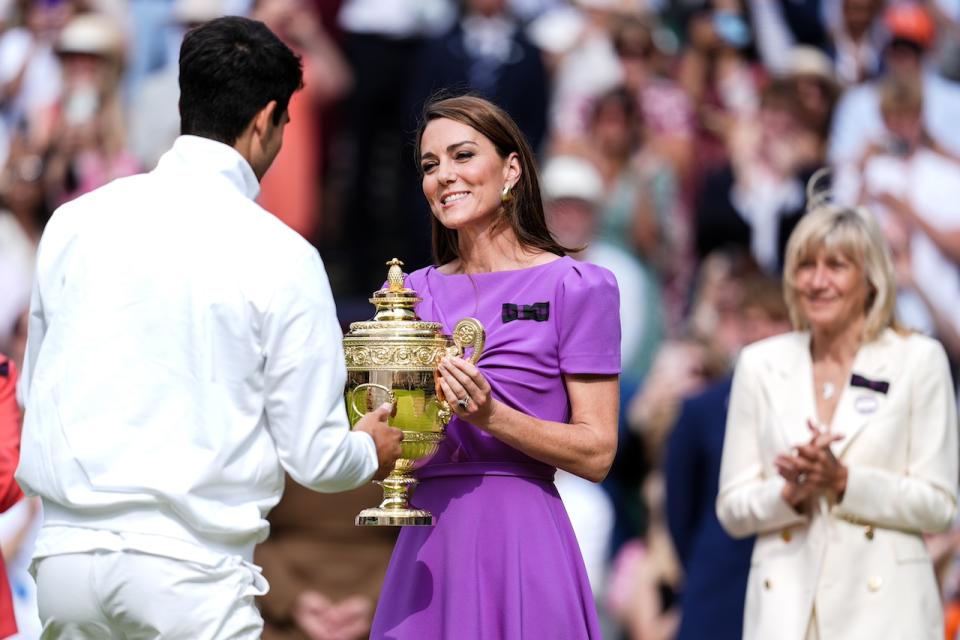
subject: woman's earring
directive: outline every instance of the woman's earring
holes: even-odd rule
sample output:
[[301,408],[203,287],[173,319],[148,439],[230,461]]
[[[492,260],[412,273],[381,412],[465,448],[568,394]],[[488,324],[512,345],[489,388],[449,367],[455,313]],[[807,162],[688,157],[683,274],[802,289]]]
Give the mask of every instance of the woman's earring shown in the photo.
[[511,187],[509,184],[505,184],[500,197],[502,203],[506,203],[513,199],[513,195],[511,192]]

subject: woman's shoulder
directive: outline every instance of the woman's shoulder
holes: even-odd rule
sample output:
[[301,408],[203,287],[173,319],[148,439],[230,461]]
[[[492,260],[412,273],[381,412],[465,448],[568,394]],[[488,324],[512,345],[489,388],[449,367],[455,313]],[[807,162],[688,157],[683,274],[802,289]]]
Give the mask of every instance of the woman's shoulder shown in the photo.
[[618,284],[613,272],[606,268],[590,262],[576,260],[570,257],[560,260],[562,269],[559,274],[564,286],[565,291],[576,290],[592,291],[606,289],[618,290]]
[[879,342],[883,345],[898,346],[903,350],[904,357],[923,362],[931,362],[931,359],[946,361],[947,357],[944,347],[939,340],[914,330],[908,329],[904,330],[886,329],[880,337]]
[[783,364],[792,358],[802,356],[809,350],[809,333],[802,331],[791,331],[759,340],[743,347],[738,357],[737,366],[761,366],[765,364]]

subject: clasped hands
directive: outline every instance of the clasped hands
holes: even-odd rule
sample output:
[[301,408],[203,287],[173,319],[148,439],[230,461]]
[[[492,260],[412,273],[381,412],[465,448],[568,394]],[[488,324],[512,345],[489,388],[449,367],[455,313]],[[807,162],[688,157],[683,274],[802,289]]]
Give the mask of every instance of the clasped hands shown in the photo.
[[774,463],[779,473],[786,481],[781,493],[782,498],[798,511],[805,512],[810,501],[821,495],[826,495],[836,501],[840,501],[846,488],[847,476],[847,468],[839,462],[830,449],[832,443],[843,439],[843,435],[831,434],[821,430],[808,419],[807,424],[812,436],[808,443],[795,447],[793,455],[781,454],[775,458]]
[[357,594],[348,597],[338,602],[334,602],[321,592],[309,589],[301,592],[296,598],[292,607],[291,614],[298,628],[311,640],[357,640],[364,637],[369,633],[373,610],[373,604],[368,596]]

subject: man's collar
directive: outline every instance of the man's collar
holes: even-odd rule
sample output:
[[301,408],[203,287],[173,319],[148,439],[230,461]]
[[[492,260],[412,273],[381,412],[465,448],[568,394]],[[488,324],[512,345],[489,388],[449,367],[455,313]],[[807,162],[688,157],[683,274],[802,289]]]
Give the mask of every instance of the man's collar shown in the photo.
[[172,147],[161,159],[158,167],[162,167],[170,161],[183,165],[189,165],[199,172],[211,172],[220,174],[227,179],[248,198],[253,199],[259,194],[260,184],[249,162],[233,147],[211,139],[190,135],[182,135],[177,138]]

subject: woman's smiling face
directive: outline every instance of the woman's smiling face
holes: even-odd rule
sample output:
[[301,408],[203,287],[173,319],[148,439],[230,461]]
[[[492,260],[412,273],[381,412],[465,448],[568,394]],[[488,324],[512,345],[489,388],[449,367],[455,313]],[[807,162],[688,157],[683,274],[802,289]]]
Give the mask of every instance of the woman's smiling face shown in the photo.
[[798,299],[801,311],[813,329],[831,330],[847,325],[865,316],[866,303],[870,290],[862,268],[857,262],[839,252],[829,252],[821,247],[817,252],[801,259],[794,275],[794,284],[799,294]]
[[450,119],[440,118],[428,122],[421,138],[421,163],[423,191],[433,213],[444,227],[457,230],[480,223],[488,224],[501,209],[501,194],[505,185],[513,186],[521,173],[517,153],[511,153],[506,159],[502,158],[491,141],[478,131],[467,125]]

